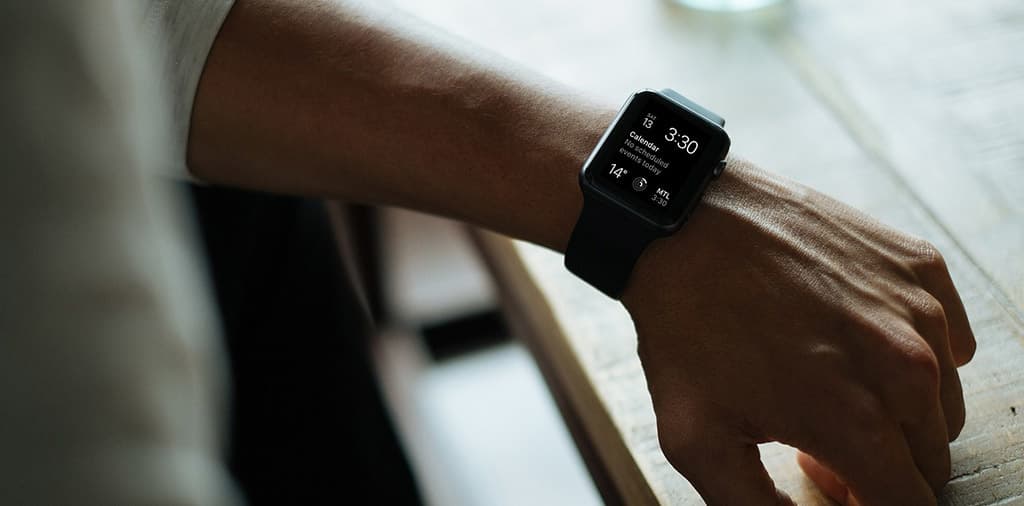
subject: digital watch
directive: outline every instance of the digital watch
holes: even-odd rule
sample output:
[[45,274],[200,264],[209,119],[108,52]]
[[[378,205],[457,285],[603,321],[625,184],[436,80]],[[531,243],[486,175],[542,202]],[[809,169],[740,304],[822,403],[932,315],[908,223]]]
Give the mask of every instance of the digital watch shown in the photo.
[[722,172],[731,142],[724,129],[724,119],[668,88],[661,91],[645,90],[636,93],[627,101],[584,164],[579,178],[584,204],[566,250],[565,265],[573,273],[609,296],[618,299],[624,291],[636,260],[652,240],[672,234],[681,227],[700,200],[708,184]]

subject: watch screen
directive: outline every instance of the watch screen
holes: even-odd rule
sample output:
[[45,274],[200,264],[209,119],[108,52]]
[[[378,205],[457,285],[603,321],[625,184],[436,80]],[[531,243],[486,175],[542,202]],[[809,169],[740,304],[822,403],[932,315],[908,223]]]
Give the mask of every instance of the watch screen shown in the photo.
[[652,92],[643,92],[636,95],[626,108],[587,169],[587,177],[605,192],[628,201],[629,207],[659,224],[672,223],[678,219],[686,200],[691,199],[711,170],[724,156],[728,141],[723,130],[711,122]]

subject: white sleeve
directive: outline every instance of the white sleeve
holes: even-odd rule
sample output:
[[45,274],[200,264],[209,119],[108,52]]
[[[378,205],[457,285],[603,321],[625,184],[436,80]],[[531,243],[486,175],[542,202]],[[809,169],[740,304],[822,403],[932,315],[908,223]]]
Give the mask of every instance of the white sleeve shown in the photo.
[[0,85],[0,162],[3,169],[0,202],[0,505],[230,505],[237,499],[220,456],[225,370],[211,307],[181,214],[167,190],[175,186],[150,175],[147,168],[165,157],[165,109],[151,82],[152,70],[139,25],[139,5],[121,0],[0,2],[0,61],[5,63]]
[[170,99],[172,144],[169,159],[161,165],[162,171],[180,178],[188,177],[185,156],[193,103],[198,84],[209,52],[224,20],[233,4],[233,0],[149,0],[146,7],[144,30],[154,38],[155,46],[163,59],[159,64],[162,71],[161,89]]

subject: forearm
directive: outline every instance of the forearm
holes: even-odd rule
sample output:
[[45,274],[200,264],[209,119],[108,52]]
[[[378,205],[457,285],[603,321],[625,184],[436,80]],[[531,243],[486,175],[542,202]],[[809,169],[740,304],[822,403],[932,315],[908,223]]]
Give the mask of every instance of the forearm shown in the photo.
[[190,169],[207,181],[274,191],[331,197],[374,204],[396,205],[454,217],[562,251],[582,204],[577,182],[578,170],[615,111],[583,102],[564,89],[513,68],[490,55],[474,52],[393,11],[342,2],[285,2],[278,0],[238,0],[211,51],[196,97],[188,153]]

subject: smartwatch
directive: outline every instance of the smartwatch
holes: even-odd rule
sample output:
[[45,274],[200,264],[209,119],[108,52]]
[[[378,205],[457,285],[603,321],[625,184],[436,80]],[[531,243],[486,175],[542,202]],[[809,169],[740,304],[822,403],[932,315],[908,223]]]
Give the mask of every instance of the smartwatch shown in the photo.
[[635,262],[652,240],[672,234],[682,226],[700,200],[708,184],[723,171],[730,143],[722,118],[672,90],[666,89],[661,91],[645,90],[637,92],[626,102],[585,163],[580,173],[579,181],[583,195],[583,207],[568,244],[564,264],[573,273],[612,298],[618,299],[626,287]]

